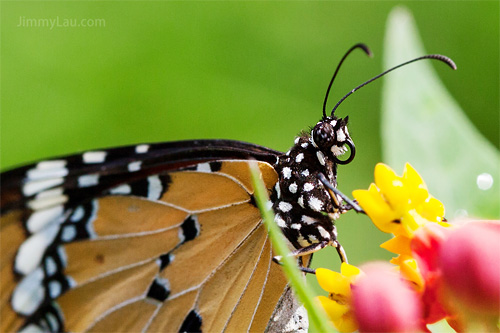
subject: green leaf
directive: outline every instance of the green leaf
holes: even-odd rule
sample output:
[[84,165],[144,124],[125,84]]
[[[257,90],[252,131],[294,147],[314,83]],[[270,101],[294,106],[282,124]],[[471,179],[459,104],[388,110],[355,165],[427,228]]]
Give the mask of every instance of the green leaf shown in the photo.
[[[447,211],[446,218],[451,219],[465,215],[478,218],[500,218],[500,186],[499,176],[500,156],[498,151],[471,123],[440,81],[430,62],[435,60],[423,60],[387,75],[384,82],[382,102],[382,148],[384,161],[393,168],[402,169],[405,162],[412,164],[425,180],[429,188],[430,193],[443,202]],[[419,38],[417,30],[411,14],[405,8],[397,7],[389,16],[386,33],[384,63],[387,68],[419,56],[426,54]],[[488,182],[489,177],[494,181],[488,189],[480,189],[480,180]],[[446,71],[446,65],[435,62],[436,67],[442,67],[442,75],[454,75],[453,71]]]

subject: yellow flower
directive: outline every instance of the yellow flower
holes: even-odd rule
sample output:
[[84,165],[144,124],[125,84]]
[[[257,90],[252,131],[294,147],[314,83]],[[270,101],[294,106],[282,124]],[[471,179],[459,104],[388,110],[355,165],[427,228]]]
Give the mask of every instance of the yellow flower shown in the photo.
[[327,269],[321,268],[316,269],[316,277],[321,287],[330,294],[328,297],[324,296],[318,296],[317,298],[327,313],[337,329],[341,332],[352,332],[356,330],[357,326],[351,306],[351,285],[362,272],[356,267],[342,262],[341,269],[341,273],[335,272]]
[[408,238],[412,238],[415,231],[422,226],[429,222],[439,222],[443,221],[444,211],[444,207],[442,203],[430,195],[424,182],[420,176],[411,165],[407,163],[402,176],[397,176],[394,171],[385,164],[380,163],[375,166],[375,184],[371,184],[368,190],[357,190],[353,192],[353,195],[360,205],[378,228],[384,232]]
[[389,240],[381,244],[380,247],[389,251],[396,254],[405,255],[411,256],[411,249],[410,247],[411,239],[405,236],[401,235],[397,236],[396,236]]
[[397,257],[391,259],[390,262],[398,266],[401,276],[411,284],[416,291],[423,291],[424,285],[425,283],[422,275],[418,267],[417,261],[409,255],[402,254]]

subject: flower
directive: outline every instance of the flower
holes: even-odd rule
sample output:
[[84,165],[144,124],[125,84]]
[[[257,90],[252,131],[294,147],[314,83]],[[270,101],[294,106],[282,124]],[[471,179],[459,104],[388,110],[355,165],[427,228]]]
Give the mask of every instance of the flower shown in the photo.
[[402,176],[397,176],[393,170],[385,164],[380,163],[375,166],[375,184],[371,184],[368,190],[357,190],[352,193],[354,197],[374,223],[381,231],[403,237],[409,240],[417,229],[429,222],[442,222],[444,214],[444,207],[442,203],[430,195],[424,182],[420,176],[411,165],[407,163]]
[[441,271],[438,266],[439,254],[440,247],[451,231],[452,230],[435,223],[429,223],[416,231],[414,237],[411,241],[411,248],[412,256],[415,261],[418,273],[414,276],[420,276],[421,288],[418,289],[420,296],[423,312],[421,320],[422,325],[431,324],[443,319],[453,319],[454,315],[447,305],[447,300],[443,298],[443,289],[442,284]]
[[336,272],[323,268],[316,269],[316,277],[321,287],[330,294],[328,297],[324,296],[318,296],[317,298],[325,310],[337,329],[341,332],[353,332],[358,328],[351,307],[351,286],[362,273],[357,267],[342,262],[341,269],[341,273]]
[[398,255],[389,261],[396,266],[389,270],[385,265],[375,264],[363,269],[367,273],[350,281],[344,273],[328,278],[330,295],[322,301],[329,309],[332,320],[351,324],[350,331],[358,328],[360,332],[371,331],[429,331],[426,326],[444,319],[457,331],[497,331],[500,315],[500,221],[478,221],[459,226],[449,224],[444,221],[444,204],[430,195],[423,180],[410,165],[406,164],[403,176],[398,176],[386,165],[378,164],[375,169],[375,183],[370,185],[368,190],[359,190],[352,192],[355,198],[380,231],[393,234],[393,238],[383,243],[381,247]]
[[416,293],[389,266],[383,263],[373,263],[368,266],[363,267],[363,271],[367,274],[358,279],[353,287],[352,294],[355,317],[359,327],[359,332],[413,332],[419,329],[421,313],[420,303]]
[[456,303],[465,314],[473,319],[490,317],[495,323],[500,314],[500,221],[490,221],[488,222],[471,222],[466,224],[450,233],[449,237],[441,244],[436,265],[441,271],[443,282],[450,298]]

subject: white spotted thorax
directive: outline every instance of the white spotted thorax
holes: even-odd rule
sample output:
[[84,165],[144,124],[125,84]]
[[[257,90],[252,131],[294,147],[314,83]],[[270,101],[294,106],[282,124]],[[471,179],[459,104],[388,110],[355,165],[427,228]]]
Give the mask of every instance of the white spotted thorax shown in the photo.
[[[341,213],[327,190],[318,178],[318,174],[322,173],[335,188],[337,184],[336,179],[337,172],[338,156],[344,154],[347,150],[346,144],[352,143],[347,128],[348,118],[329,117],[317,123],[310,133],[303,133],[296,138],[294,146],[285,154],[279,157],[275,167],[280,177],[272,193],[273,208],[276,216],[275,221],[295,249],[301,249],[322,242],[333,242],[338,238],[334,221]],[[336,201],[341,202],[340,197]]]

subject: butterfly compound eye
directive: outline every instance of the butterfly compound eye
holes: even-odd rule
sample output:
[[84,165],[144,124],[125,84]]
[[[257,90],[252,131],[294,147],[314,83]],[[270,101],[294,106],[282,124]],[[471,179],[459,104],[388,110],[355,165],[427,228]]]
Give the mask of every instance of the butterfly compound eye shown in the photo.
[[335,134],[334,127],[328,122],[319,122],[315,127],[313,131],[313,139],[316,144],[320,149],[325,150],[329,150],[331,146],[335,143]]

